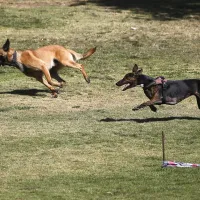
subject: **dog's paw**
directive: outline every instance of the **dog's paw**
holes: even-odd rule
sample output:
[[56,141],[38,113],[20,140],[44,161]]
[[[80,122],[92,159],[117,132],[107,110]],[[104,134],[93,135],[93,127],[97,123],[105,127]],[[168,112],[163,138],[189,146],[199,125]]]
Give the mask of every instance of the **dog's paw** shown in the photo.
[[53,95],[52,93],[52,98],[57,98],[58,96],[57,92],[56,94],[55,92]]
[[58,90],[56,90],[52,92],[52,98],[57,98],[58,96]]
[[90,77],[85,77],[85,80],[89,85],[90,81]]
[[153,112],[157,112],[157,108],[155,107],[150,107],[150,108]]
[[59,88],[63,88],[64,85],[66,85],[66,82],[60,82],[60,84]]
[[131,110],[136,111],[140,109],[137,107],[135,107]]

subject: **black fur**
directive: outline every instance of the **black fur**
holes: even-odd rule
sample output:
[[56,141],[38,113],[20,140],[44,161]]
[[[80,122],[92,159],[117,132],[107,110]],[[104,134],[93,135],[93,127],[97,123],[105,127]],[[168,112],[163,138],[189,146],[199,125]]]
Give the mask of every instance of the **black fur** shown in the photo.
[[157,108],[153,105],[167,104],[170,105],[174,105],[187,98],[193,95],[195,96],[197,101],[198,107],[200,110],[200,79],[194,79],[174,80],[170,80],[166,81],[162,84],[157,84],[154,78],[150,77],[151,76],[143,75],[140,68],[139,70],[136,64],[133,69],[133,72],[131,73],[126,74],[123,79],[122,79],[116,83],[117,86],[121,86],[127,84],[129,84],[122,90],[125,90],[134,87],[138,85],[142,85],[145,95],[151,100],[146,102],[145,102],[140,105],[133,108],[134,111],[138,110],[147,106],[149,106],[150,107],[152,111],[156,112]]

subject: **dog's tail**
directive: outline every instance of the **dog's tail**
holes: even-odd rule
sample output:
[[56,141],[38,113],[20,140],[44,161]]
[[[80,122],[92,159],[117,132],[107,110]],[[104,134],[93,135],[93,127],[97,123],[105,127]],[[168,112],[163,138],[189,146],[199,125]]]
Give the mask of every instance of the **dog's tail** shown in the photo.
[[96,46],[95,48],[91,48],[89,51],[82,55],[84,56],[80,59],[82,60],[87,58],[93,54],[96,50]]
[[93,54],[96,50],[96,46],[95,48],[92,48],[84,54],[80,54],[72,50],[70,50],[68,49],[73,56],[73,57],[75,61],[82,60],[83,60],[87,58]]

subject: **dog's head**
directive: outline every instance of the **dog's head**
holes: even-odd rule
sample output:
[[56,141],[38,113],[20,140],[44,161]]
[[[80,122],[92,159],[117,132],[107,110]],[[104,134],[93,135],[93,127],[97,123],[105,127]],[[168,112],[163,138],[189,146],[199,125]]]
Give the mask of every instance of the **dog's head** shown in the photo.
[[9,55],[10,47],[10,42],[8,38],[5,43],[1,49],[0,50],[0,66],[4,66],[4,65],[8,63],[6,62],[9,62],[10,53]]
[[116,83],[117,86],[121,86],[125,85],[125,87],[123,88],[123,92],[124,91],[133,87],[137,86],[139,84],[138,82],[138,78],[142,73],[142,69],[139,69],[138,65],[136,63],[133,68],[131,73],[126,74],[123,79],[122,79]]

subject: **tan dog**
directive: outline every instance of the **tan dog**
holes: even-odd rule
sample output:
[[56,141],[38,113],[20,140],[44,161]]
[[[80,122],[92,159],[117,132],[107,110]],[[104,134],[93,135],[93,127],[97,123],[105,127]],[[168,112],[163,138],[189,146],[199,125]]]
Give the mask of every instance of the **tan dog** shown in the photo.
[[[82,64],[77,63],[78,60],[85,59],[92,55],[95,52],[96,48],[92,48],[85,54],[79,54],[74,51],[69,49],[65,49],[64,47],[57,45],[53,45],[45,46],[35,50],[16,51],[10,47],[10,42],[8,38],[0,51],[0,65],[8,65],[17,67],[21,71],[26,75],[35,78],[42,83],[51,90],[53,97],[57,97],[58,91],[52,86],[62,87],[65,82],[57,73],[60,69],[67,66],[78,69],[81,71],[85,79],[89,84],[90,80],[86,73]],[[52,78],[53,78],[58,82],[53,81]]]

